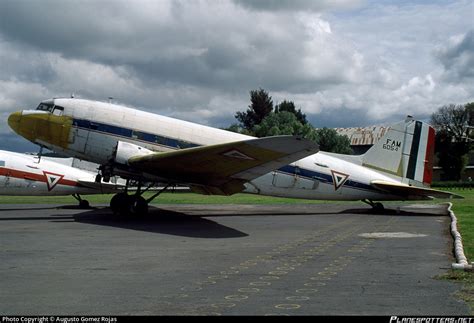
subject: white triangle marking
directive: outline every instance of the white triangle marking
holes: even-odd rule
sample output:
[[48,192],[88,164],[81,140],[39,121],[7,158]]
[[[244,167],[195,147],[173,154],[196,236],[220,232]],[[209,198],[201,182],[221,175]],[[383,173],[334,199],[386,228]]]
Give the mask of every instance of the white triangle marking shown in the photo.
[[335,190],[337,190],[341,187],[342,187],[345,182],[346,182],[350,175],[338,172],[331,170],[332,175],[333,179]]
[[254,158],[248,156],[235,149],[231,150],[222,154],[222,155],[233,158],[249,160],[254,160]]

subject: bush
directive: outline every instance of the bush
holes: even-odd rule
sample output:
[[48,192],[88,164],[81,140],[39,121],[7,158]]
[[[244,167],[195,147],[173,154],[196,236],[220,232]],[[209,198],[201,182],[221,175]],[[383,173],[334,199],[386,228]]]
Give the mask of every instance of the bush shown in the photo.
[[470,189],[474,188],[474,182],[468,182],[450,181],[442,181],[438,182],[433,182],[431,186],[433,188],[445,188],[443,189],[455,188]]

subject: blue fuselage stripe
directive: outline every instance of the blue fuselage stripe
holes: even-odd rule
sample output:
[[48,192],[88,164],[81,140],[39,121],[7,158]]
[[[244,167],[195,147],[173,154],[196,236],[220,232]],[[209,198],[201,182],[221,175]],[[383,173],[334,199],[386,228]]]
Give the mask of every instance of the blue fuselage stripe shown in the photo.
[[[99,132],[123,137],[135,140],[139,140],[151,144],[165,146],[174,149],[181,149],[201,146],[201,145],[189,142],[163,136],[117,126],[81,119],[73,119],[73,126],[83,130]],[[297,175],[303,178],[311,180],[316,180],[323,183],[333,184],[333,179],[331,175],[291,165],[286,165],[277,170],[280,172],[292,175]],[[369,185],[350,180],[347,180],[343,185],[356,189],[374,191],[378,191]]]
[[136,139],[152,144],[166,146],[171,148],[178,149],[196,147],[200,146],[200,145],[186,141],[178,140],[171,138],[136,130],[134,130],[117,126],[80,119],[73,119],[73,126],[89,131],[96,131],[100,132],[124,137],[132,139]]

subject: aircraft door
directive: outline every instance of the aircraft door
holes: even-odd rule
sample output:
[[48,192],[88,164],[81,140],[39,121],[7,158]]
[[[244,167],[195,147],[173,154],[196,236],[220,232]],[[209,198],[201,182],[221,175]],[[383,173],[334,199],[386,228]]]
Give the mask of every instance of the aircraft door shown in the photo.
[[88,121],[78,120],[73,122],[73,129],[71,132],[69,140],[75,151],[77,151],[81,153],[85,152],[88,139],[89,135],[89,128]]
[[274,171],[273,174],[273,178],[272,185],[279,188],[293,188],[295,184],[296,177],[295,174],[288,173],[279,171]]
[[[304,176],[303,172],[299,166],[296,165],[290,168],[285,168],[286,172],[281,171],[277,171],[273,172],[273,186],[281,188],[289,188],[309,190],[317,189],[319,182],[313,178],[309,178]],[[291,172],[288,171],[291,170]]]

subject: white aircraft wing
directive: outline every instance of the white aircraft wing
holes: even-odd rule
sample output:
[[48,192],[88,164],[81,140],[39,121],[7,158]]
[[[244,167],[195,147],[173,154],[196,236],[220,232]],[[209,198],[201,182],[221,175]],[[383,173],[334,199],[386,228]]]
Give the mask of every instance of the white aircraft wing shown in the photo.
[[371,185],[388,193],[401,196],[417,196],[428,199],[433,198],[464,198],[464,197],[453,193],[444,191],[436,190],[429,188],[410,186],[405,184],[401,184],[383,181],[376,180],[371,182]]
[[300,159],[315,153],[319,151],[319,146],[312,141],[293,136],[276,136],[221,144],[184,149],[172,152],[154,153],[143,156],[135,156],[128,159],[128,164],[138,170],[171,181],[201,186],[207,194],[231,195],[244,189],[244,183]]

